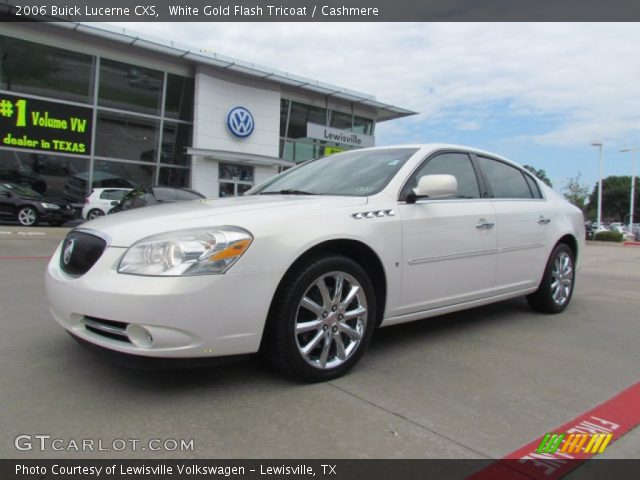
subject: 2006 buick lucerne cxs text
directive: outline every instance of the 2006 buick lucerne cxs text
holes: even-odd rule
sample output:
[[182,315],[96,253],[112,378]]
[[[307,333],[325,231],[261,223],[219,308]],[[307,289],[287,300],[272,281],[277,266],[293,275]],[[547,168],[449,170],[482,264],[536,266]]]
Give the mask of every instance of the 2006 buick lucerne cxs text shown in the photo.
[[321,381],[338,377],[353,367],[363,354],[376,327],[403,323],[525,295],[531,307],[545,313],[561,313],[570,303],[584,240],[583,213],[518,165],[496,155],[466,147],[430,144],[354,150],[307,162],[271,178],[240,197],[167,204],[99,218],[71,231],[56,250],[45,275],[52,316],[81,342],[126,359],[195,359],[261,352],[280,371],[305,381]]

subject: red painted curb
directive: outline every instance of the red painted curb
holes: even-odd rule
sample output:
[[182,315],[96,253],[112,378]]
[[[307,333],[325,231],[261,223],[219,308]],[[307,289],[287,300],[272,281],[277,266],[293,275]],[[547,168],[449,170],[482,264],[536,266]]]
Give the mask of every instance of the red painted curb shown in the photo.
[[623,246],[640,246],[640,242],[630,241],[625,241],[623,244]]
[[[543,479],[554,480],[559,479],[594,455],[593,453],[535,453],[544,436],[541,436],[515,451],[507,455],[501,460],[469,477],[468,480],[486,480],[495,479],[500,480]],[[640,424],[640,381],[608,400],[559,427],[554,429],[552,433],[612,433],[612,443],[635,427]]]

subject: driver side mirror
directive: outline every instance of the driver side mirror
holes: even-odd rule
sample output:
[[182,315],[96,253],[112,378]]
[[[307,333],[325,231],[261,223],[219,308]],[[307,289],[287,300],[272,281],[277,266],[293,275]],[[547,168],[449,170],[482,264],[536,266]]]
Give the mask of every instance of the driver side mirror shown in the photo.
[[420,178],[418,182],[418,186],[414,188],[407,198],[407,203],[413,203],[419,198],[430,198],[434,199],[453,196],[457,193],[457,180],[455,176],[448,174],[434,174],[432,175],[425,175]]

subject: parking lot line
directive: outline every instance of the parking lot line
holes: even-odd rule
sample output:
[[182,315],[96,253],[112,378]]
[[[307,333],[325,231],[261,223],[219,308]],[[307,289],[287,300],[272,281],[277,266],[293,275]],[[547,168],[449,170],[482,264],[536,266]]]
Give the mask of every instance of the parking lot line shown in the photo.
[[0,260],[33,260],[50,259],[52,255],[48,255],[44,256],[0,256]]
[[[545,432],[542,436],[507,455],[500,461],[473,475],[468,479],[479,480],[500,478],[502,480],[518,480],[523,478],[555,480],[561,478],[593,456],[596,452],[589,452],[588,441],[575,453],[566,453],[566,445],[552,453],[537,453],[549,433]],[[605,435],[611,434],[610,442],[614,442],[632,429],[640,424],[640,382],[638,382],[608,400],[559,427],[553,430],[551,434]]]

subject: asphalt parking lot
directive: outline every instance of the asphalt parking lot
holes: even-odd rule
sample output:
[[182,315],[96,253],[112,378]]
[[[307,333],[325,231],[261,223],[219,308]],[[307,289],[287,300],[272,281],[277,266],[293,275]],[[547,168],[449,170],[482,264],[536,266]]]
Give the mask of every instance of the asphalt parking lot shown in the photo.
[[[47,258],[66,233],[66,229],[0,226],[0,364],[3,370],[0,379],[0,458],[151,458],[156,457],[187,458],[500,458],[640,381],[640,248],[590,243],[586,249],[572,304],[562,316],[534,314],[521,299],[414,323],[378,330],[368,353],[349,375],[326,384],[302,385],[283,378],[256,359],[217,368],[182,372],[129,370],[107,363],[79,346],[50,317],[44,293],[43,276]],[[133,450],[95,452],[16,450],[13,439],[22,434],[44,434],[66,439],[193,439],[193,451],[154,452]],[[640,429],[635,429],[611,445],[600,458],[640,458]]]

